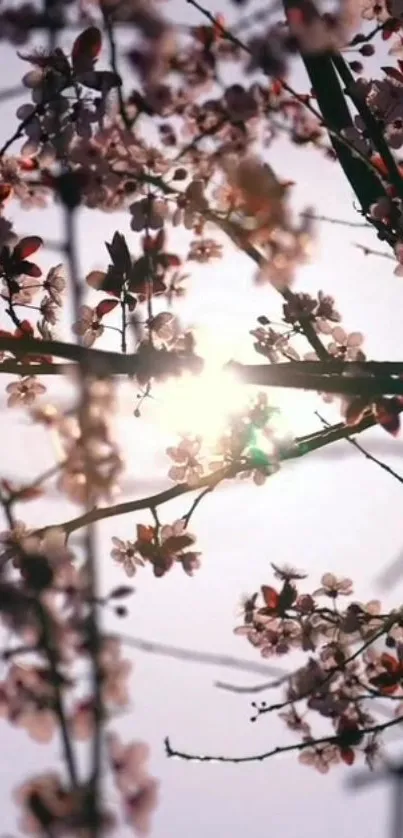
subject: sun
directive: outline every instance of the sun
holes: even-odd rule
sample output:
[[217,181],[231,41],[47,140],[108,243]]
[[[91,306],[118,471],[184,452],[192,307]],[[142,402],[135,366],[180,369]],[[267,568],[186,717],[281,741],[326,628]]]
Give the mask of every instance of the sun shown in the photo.
[[249,401],[248,387],[231,371],[225,368],[232,355],[232,343],[209,330],[197,329],[197,354],[203,359],[204,367],[201,373],[195,374],[186,372],[161,384],[154,396],[156,400],[156,410],[159,420],[169,431],[182,435],[201,436],[206,443],[213,443],[226,431],[230,417],[244,410]]
[[[235,372],[225,367],[233,355],[227,341],[219,340],[210,333],[202,333],[202,339],[199,335],[197,351],[204,361],[204,369],[200,374],[183,373],[180,377],[171,379],[158,386],[158,392],[154,395],[158,421],[170,432],[184,436],[200,436],[206,446],[213,446],[228,431],[231,417],[245,415],[253,399],[258,393],[260,388],[245,384]],[[280,411],[274,413],[270,421],[273,432],[273,439],[280,443],[289,436],[289,430]],[[268,454],[272,453],[274,447],[265,434],[257,431],[255,435],[257,446]]]
[[206,362],[204,370],[198,376],[187,373],[181,375],[179,379],[171,380],[163,385],[161,396],[161,411],[164,423],[173,431],[182,435],[202,436],[206,443],[214,443],[225,431],[231,416],[243,410],[248,401],[244,386],[232,372]]

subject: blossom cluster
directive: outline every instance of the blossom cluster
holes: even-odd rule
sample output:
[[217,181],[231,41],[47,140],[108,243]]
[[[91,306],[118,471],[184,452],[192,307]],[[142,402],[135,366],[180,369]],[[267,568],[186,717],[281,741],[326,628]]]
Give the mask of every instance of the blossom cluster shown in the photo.
[[[13,726],[24,731],[37,743],[50,743],[62,725],[73,750],[75,742],[90,742],[94,735],[97,709],[96,697],[89,688],[84,694],[77,673],[77,663],[89,668],[94,652],[87,625],[91,602],[89,567],[69,548],[63,528],[47,528],[41,535],[16,520],[11,528],[1,534],[1,591],[0,622],[13,639],[3,654],[4,674],[0,683],[0,716]],[[130,700],[129,683],[132,666],[130,660],[124,657],[119,637],[106,634],[100,634],[97,656],[103,723],[107,728],[107,744],[109,768],[121,798],[123,820],[141,834],[148,831],[151,813],[156,804],[158,784],[147,772],[148,748],[142,743],[123,744],[111,726],[116,712],[128,706]],[[70,784],[53,770],[33,777],[16,789],[15,800],[21,810],[20,827],[25,834],[43,835],[44,825],[61,835],[70,834],[72,826],[82,831],[90,828],[94,814],[90,804],[90,782],[77,783],[74,755],[69,757],[68,766]],[[132,592],[130,588],[122,586],[112,590],[100,603],[122,615],[125,609],[121,604]],[[120,827],[118,814],[103,803],[97,814],[108,835]]]
[[133,577],[139,566],[144,566],[147,562],[151,564],[155,577],[162,577],[177,563],[181,564],[183,569],[187,575],[192,576],[200,566],[200,553],[192,549],[196,539],[186,528],[186,523],[185,519],[179,519],[171,525],[155,526],[137,525],[137,538],[133,541],[113,537],[112,541],[114,545],[110,555],[123,569],[128,577]]
[[196,488],[202,477],[208,474],[223,473],[232,478],[238,474],[243,479],[251,477],[256,485],[263,485],[268,477],[279,470],[282,453],[292,445],[292,439],[277,439],[277,421],[281,412],[271,405],[265,392],[261,391],[246,402],[244,410],[236,412],[228,418],[228,424],[226,432],[213,441],[205,441],[202,436],[183,436],[177,446],[169,446],[166,452],[173,463],[169,470],[168,475],[173,482],[183,483]]
[[[202,269],[223,259],[227,240],[250,256],[256,265],[255,282],[280,292],[283,304],[281,325],[262,315],[251,334],[256,352],[271,364],[327,364],[343,376],[365,368],[364,334],[345,329],[333,298],[322,290],[315,297],[294,289],[299,268],[311,258],[316,235],[315,212],[308,207],[296,221],[292,207],[293,185],[284,159],[277,173],[268,162],[266,153],[279,136],[341,163],[367,222],[393,251],[397,277],[403,273],[403,167],[396,155],[403,146],[403,0],[339,0],[331,12],[312,0],[303,0],[273,21],[270,8],[241,17],[238,28],[228,28],[224,17],[205,11],[206,24],[176,27],[150,2],[86,1],[48,4],[43,11],[27,3],[0,6],[0,37],[23,49],[23,86],[30,99],[17,108],[17,128],[0,150],[0,299],[5,320],[0,372],[14,375],[4,386],[8,408],[27,408],[30,421],[47,430],[58,451],[54,470],[23,486],[0,478],[0,500],[9,528],[0,535],[0,622],[14,640],[3,654],[4,674],[0,683],[0,716],[37,742],[48,743],[61,731],[66,767],[63,777],[52,770],[31,778],[16,790],[23,834],[63,836],[118,833],[123,822],[146,834],[158,795],[158,782],[148,773],[148,747],[140,741],[125,745],[112,728],[115,715],[129,706],[131,667],[118,637],[101,631],[98,613],[103,607],[124,618],[132,588],[121,584],[102,597],[95,589],[96,561],[88,536],[85,551],[73,553],[67,535],[119,510],[110,504],[117,494],[124,464],[114,427],[118,384],[98,366],[106,336],[116,339],[115,352],[136,362],[135,386],[142,387],[140,405],[160,382],[151,360],[163,357],[166,372],[178,371],[197,360],[194,335],[171,308],[184,295],[195,264]],[[382,730],[399,723],[403,712],[403,617],[400,609],[384,614],[378,601],[363,603],[354,600],[351,580],[324,573],[319,589],[304,591],[305,574],[274,566],[276,581],[245,599],[242,625],[234,629],[266,658],[298,652],[308,660],[286,679],[284,699],[275,706],[255,705],[256,717],[276,709],[289,730],[300,735],[300,760],[324,773],[341,761],[351,766],[359,755],[371,766],[382,757]],[[179,565],[190,578],[202,565],[188,522],[201,498],[221,480],[238,476],[262,486],[293,449],[294,441],[277,435],[278,412],[261,392],[244,409],[229,418],[227,430],[212,444],[192,433],[168,448],[170,485],[164,499],[195,489],[201,491],[185,516],[162,526],[152,499],[141,505],[153,514],[153,524],[138,523],[131,539],[112,538],[111,558],[129,579],[147,565],[158,579]],[[10,220],[15,206],[38,210],[60,204],[66,217],[65,261],[44,273],[36,258],[49,243],[36,235],[17,235]],[[108,213],[124,212],[126,234],[116,229],[87,277],[81,277],[72,231],[78,207]],[[81,507],[82,515],[59,527],[29,528],[14,516],[14,503],[40,497],[43,482],[51,478],[65,498]],[[340,403],[346,430],[366,419],[395,435],[399,431],[403,397],[346,397]],[[93,801],[97,776],[78,780],[74,747],[77,740],[97,745],[105,745],[105,763],[119,796],[121,818],[106,799]],[[47,397],[44,373],[62,374],[65,366],[53,361],[71,296],[74,303],[68,358],[73,358],[71,377],[79,398],[64,411]],[[373,56],[375,35],[390,44],[391,66],[383,67],[380,80],[365,70],[365,61]],[[308,93],[291,87],[290,57],[302,53],[310,81]],[[383,726],[377,719],[378,702],[393,706],[391,720]],[[40,51],[30,43],[39,29],[48,30],[48,47]],[[72,25],[77,32],[70,49],[57,36]],[[91,676],[83,695],[76,664],[85,666]],[[315,736],[314,715],[329,725],[329,736]],[[124,47],[118,38],[121,24],[131,34]],[[360,16],[375,27],[356,33]],[[182,249],[170,242],[179,230]],[[119,74],[125,60],[129,85]],[[16,154],[10,148],[18,139],[23,141]]]
[[[370,767],[383,758],[382,732],[392,723],[399,724],[403,710],[403,618],[401,609],[383,613],[380,601],[360,602],[353,597],[353,584],[350,578],[339,578],[328,572],[322,575],[320,587],[312,591],[303,589],[306,574],[289,567],[281,567],[273,564],[276,585],[262,585],[260,591],[244,599],[242,607],[243,623],[235,628],[235,634],[244,637],[264,658],[283,657],[298,650],[306,655],[306,661],[284,679],[284,699],[272,705],[254,703],[255,718],[269,712],[277,712],[287,728],[301,737],[300,761],[324,773],[339,761],[351,766],[360,755]],[[390,723],[380,724],[378,712],[385,714],[385,704],[389,700],[391,708]],[[328,734],[315,734],[315,715],[320,732],[324,729],[318,718],[327,720],[330,730]]]

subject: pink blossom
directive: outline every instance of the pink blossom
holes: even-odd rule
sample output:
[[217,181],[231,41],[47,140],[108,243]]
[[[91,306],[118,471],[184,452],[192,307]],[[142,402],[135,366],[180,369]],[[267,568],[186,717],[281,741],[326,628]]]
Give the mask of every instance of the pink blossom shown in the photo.
[[110,555],[114,561],[122,565],[125,572],[128,577],[132,577],[136,572],[138,566],[144,566],[145,563],[139,555],[137,551],[136,542],[128,540],[124,541],[116,537],[112,537],[113,548]]
[[174,461],[174,465],[169,469],[168,477],[178,483],[185,482],[189,484],[197,483],[203,475],[203,466],[199,458],[202,440],[200,436],[192,437],[183,437],[177,447],[169,447],[166,452],[170,458]]
[[212,239],[199,239],[192,242],[191,243],[187,259],[191,261],[196,261],[200,263],[206,263],[211,261],[212,259],[221,258],[222,254],[222,245],[221,245]]
[[90,348],[94,343],[104,332],[104,328],[97,316],[95,310],[84,304],[80,309],[80,315],[78,320],[73,325],[73,331],[83,339],[83,345]]
[[6,391],[9,395],[7,402],[9,407],[31,407],[39,396],[46,392],[46,388],[35,376],[21,378],[21,379],[16,382],[11,383],[6,386]]
[[58,306],[62,306],[62,294],[66,287],[66,282],[63,271],[63,266],[60,264],[50,269],[43,283],[44,288],[48,293],[53,302]]
[[334,598],[340,595],[350,595],[353,591],[353,584],[351,579],[347,578],[337,578],[333,573],[325,573],[321,579],[321,587],[314,592],[313,596],[325,595]]
[[330,744],[328,745],[318,746],[306,749],[302,751],[298,758],[301,764],[315,768],[319,773],[326,774],[332,765],[337,765],[340,761],[340,755],[336,746]]
[[338,326],[332,330],[331,335],[333,340],[327,347],[329,353],[334,356],[341,357],[348,361],[365,360],[365,356],[361,349],[364,342],[364,336],[359,332],[353,332],[348,335],[342,327]]

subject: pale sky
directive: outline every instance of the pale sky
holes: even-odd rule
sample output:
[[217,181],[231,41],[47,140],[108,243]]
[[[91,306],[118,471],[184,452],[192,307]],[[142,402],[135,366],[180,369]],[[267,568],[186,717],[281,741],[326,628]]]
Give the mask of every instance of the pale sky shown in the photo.
[[[357,599],[364,601],[380,594],[374,581],[380,569],[396,556],[403,546],[401,486],[343,442],[327,450],[287,465],[262,488],[236,483],[208,496],[195,514],[192,527],[203,553],[201,569],[190,579],[178,569],[159,580],[140,568],[129,619],[117,625],[128,635],[205,651],[229,654],[260,662],[257,652],[233,634],[240,595],[271,581],[270,561],[293,564],[308,571],[314,588],[325,570],[354,577]],[[153,838],[239,838],[250,832],[257,838],[273,835],[353,838],[364,833],[367,838],[387,836],[388,789],[380,786],[353,796],[345,787],[355,769],[337,768],[325,777],[299,764],[296,755],[277,757],[263,763],[242,766],[189,764],[166,759],[162,743],[166,734],[181,751],[242,756],[294,741],[277,719],[266,716],[251,725],[250,698],[218,691],[212,684],[217,677],[240,684],[257,683],[260,677],[129,652],[135,661],[132,683],[133,706],[115,725],[127,739],[139,738],[151,744],[151,772],[161,780],[161,801],[154,818]],[[403,358],[403,280],[393,275],[393,262],[365,256],[351,244],[356,241],[377,248],[379,244],[371,232],[321,224],[315,261],[299,271],[297,289],[314,293],[320,288],[334,296],[346,329],[365,332],[367,357],[383,361]],[[273,290],[252,288],[253,264],[228,246],[223,260],[212,267],[195,266],[185,311],[190,320],[214,325],[237,341],[253,327],[256,315],[279,313],[281,303]],[[267,157],[280,176],[297,182],[292,205],[297,211],[309,204],[317,213],[357,221],[349,188],[339,169],[315,153],[279,143]],[[130,416],[134,401],[126,388],[119,430],[128,460],[125,498],[147,495],[169,485],[165,449],[171,438],[168,430]],[[32,771],[52,766],[59,756],[59,745],[41,747],[1,722],[0,780],[2,811],[0,834],[13,832],[16,812],[10,802],[10,790]],[[50,442],[28,423],[23,413],[3,410],[2,477],[33,477],[53,461]],[[83,278],[90,269],[106,267],[108,257],[102,243],[117,229],[129,233],[129,217],[84,211],[80,218],[80,257]],[[99,557],[105,589],[125,580],[109,558],[111,535],[132,538],[136,522],[150,522],[147,513],[104,522],[98,526]],[[10,213],[18,233],[33,233],[56,239],[60,233],[57,209],[24,213],[13,204]],[[76,512],[56,494],[19,511],[28,524],[58,523]],[[363,445],[403,474],[403,442],[375,429],[360,437]],[[332,420],[336,415],[314,398],[287,395],[288,419],[298,432],[318,428],[313,411],[318,406]],[[1,46],[4,85],[15,85],[26,70],[10,46]],[[181,498],[160,509],[161,521],[169,523],[188,510],[188,498]],[[29,97],[2,106],[1,140],[13,131],[15,107]],[[164,5],[180,21],[195,20],[185,2]],[[44,268],[62,260],[48,252],[37,259]],[[301,68],[295,71],[294,85],[301,91],[308,88]],[[403,581],[386,602],[398,605]],[[173,239],[180,249],[180,232]],[[0,406],[6,401],[0,389]]]

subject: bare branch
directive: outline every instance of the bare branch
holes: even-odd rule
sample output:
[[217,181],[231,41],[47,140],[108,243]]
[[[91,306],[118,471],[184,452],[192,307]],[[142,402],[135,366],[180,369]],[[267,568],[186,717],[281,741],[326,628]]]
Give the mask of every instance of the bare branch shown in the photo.
[[[193,754],[177,750],[173,748],[167,736],[164,741],[166,755],[170,758],[178,758],[186,761],[201,762],[210,762],[240,764],[254,762],[262,762],[273,756],[307,749],[329,744],[339,745],[343,745],[343,738],[339,735],[332,735],[314,739],[309,739],[287,746],[277,746],[261,753],[242,757],[233,757],[218,755],[209,755]],[[376,725],[370,726],[362,730],[362,734],[377,734],[403,723],[402,718],[395,718]]]
[[151,641],[147,641],[140,638],[125,635],[119,634],[108,634],[108,636],[118,638],[125,645],[143,652],[149,654],[172,658],[178,660],[210,666],[214,666],[226,668],[264,675],[281,676],[282,670],[278,668],[265,664],[245,660],[229,655],[206,652],[200,652],[183,648]]

